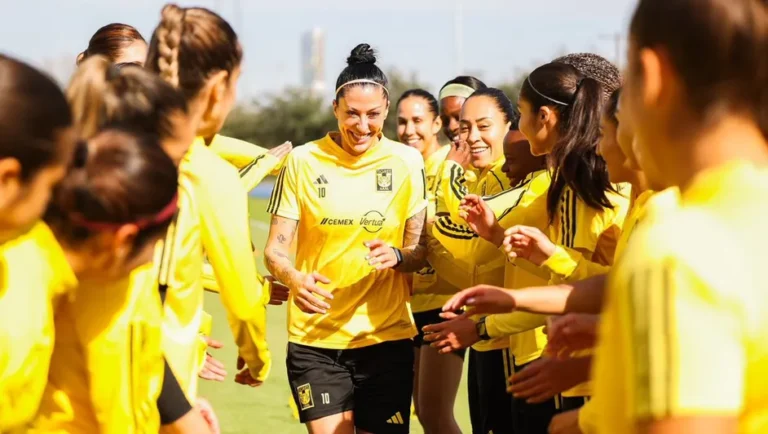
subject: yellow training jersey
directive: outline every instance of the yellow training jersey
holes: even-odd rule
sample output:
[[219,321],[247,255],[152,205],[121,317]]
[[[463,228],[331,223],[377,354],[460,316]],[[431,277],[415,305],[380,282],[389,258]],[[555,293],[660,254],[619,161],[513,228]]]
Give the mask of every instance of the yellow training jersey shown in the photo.
[[424,210],[427,205],[423,159],[417,150],[382,137],[377,144],[360,156],[352,156],[339,147],[330,135],[296,148],[289,155],[279,176],[268,206],[268,212],[277,216],[298,221],[296,267],[302,273],[318,272],[331,280],[330,285],[320,285],[335,295],[326,314],[306,314],[289,300],[288,329],[290,342],[322,348],[336,349],[359,348],[387,341],[412,338],[416,333],[409,306],[410,290],[406,275],[391,269],[377,271],[365,260],[370,251],[363,243],[377,238],[395,247],[402,247],[406,220]]
[[268,175],[277,175],[282,165],[283,161],[268,153],[266,149],[245,141],[217,134],[213,138],[208,145],[209,149],[211,150],[223,159],[237,168],[244,188],[249,192],[254,188]]
[[[649,223],[657,219],[660,214],[668,213],[677,207],[679,202],[679,190],[674,187],[660,192],[656,192],[649,190],[643,192],[635,199],[630,210],[627,215],[620,239],[617,245],[613,263],[618,263],[630,240],[640,222]],[[596,433],[600,415],[596,412],[599,406],[600,393],[597,389],[594,397],[579,410],[579,425],[584,434]],[[578,260],[574,265],[573,276],[583,276],[587,277],[600,274],[598,271],[601,266],[610,271],[610,267],[597,264],[588,261]],[[580,258],[580,254],[574,251],[576,255]]]
[[768,284],[764,275],[768,234],[765,228],[765,215],[768,210],[768,172],[745,162],[726,164],[698,175],[681,195],[680,209],[652,225],[642,223],[609,279],[607,303],[601,324],[599,346],[593,372],[599,397],[599,433],[633,433],[638,421],[679,417],[731,415],[739,419],[739,432],[747,434],[768,432],[768,320]]
[[[502,157],[483,170],[473,170],[466,173],[462,167],[454,161],[445,160],[437,189],[437,214],[431,233],[453,257],[453,264],[448,266],[471,271],[470,285],[481,284],[492,284],[499,285],[503,283],[505,257],[498,252],[488,260],[481,260],[472,254],[471,246],[456,246],[450,234],[454,231],[441,229],[447,227],[452,229],[466,223],[459,216],[460,202],[466,194],[474,194],[482,196],[492,196],[504,194],[508,197],[520,197],[525,189],[522,185],[513,190],[509,180],[501,170],[506,158]],[[508,347],[508,339],[496,339],[477,343],[472,348],[478,351],[486,351]],[[467,179],[467,173],[476,173],[478,177]],[[431,256],[435,256],[436,252],[431,252]],[[510,202],[517,199],[507,199]]]
[[62,249],[47,225],[41,222],[36,224],[29,232],[0,247],[0,341],[0,432],[25,431],[23,427],[32,420],[38,409],[46,382],[54,340],[53,307],[61,296],[68,294],[77,286],[77,281]]
[[160,424],[157,402],[162,386],[164,363],[162,349],[162,308],[151,263],[134,270],[131,276],[108,285],[80,285],[75,296],[58,304],[55,315],[56,339],[46,388],[32,432],[93,433],[158,432]]
[[[268,153],[268,150],[245,141],[216,134],[208,145],[209,149],[237,168],[242,182],[246,192],[250,192],[270,174],[277,175],[284,161]],[[206,257],[203,268],[203,282],[205,290],[219,292],[218,284],[212,268]]]
[[[414,294],[411,302],[412,310],[415,313],[438,309],[449,299],[450,295],[437,295],[438,287],[441,294],[452,292],[458,292],[457,288],[441,278],[433,267],[428,266],[418,272],[414,273],[412,285]],[[446,144],[424,161],[427,184],[428,212],[428,220],[432,221],[436,213],[436,200],[435,193],[441,172],[442,165],[452,146]],[[431,237],[429,231],[426,236]]]
[[269,283],[257,273],[251,246],[248,219],[247,194],[235,169],[206,147],[202,138],[197,138],[190,148],[179,168],[179,213],[169,228],[165,241],[159,246],[155,259],[160,290],[165,291],[163,345],[167,360],[182,388],[193,403],[196,393],[197,375],[201,366],[199,331],[201,325],[203,297],[202,275],[203,265],[203,251],[207,254],[220,288],[220,293],[240,355],[246,361],[253,377],[263,382],[272,364],[266,342],[266,305],[269,299]]
[[[549,274],[522,259],[512,262],[506,261],[506,253],[489,242],[481,238],[468,227],[453,221],[447,215],[438,219],[433,230],[437,238],[462,260],[476,261],[481,264],[500,264],[503,271],[503,285],[508,288],[521,288],[546,284]],[[510,225],[519,224],[536,227],[546,232],[549,222],[546,209],[546,198],[551,179],[548,170],[540,170],[530,174],[512,189],[485,198],[486,202],[500,220]],[[518,312],[506,315],[491,315],[486,318],[486,325],[489,335],[502,341],[506,340],[514,357],[515,364],[520,365],[527,363],[539,357],[547,341],[542,331],[546,321],[546,316]],[[523,262],[528,263],[527,267],[522,266]]]

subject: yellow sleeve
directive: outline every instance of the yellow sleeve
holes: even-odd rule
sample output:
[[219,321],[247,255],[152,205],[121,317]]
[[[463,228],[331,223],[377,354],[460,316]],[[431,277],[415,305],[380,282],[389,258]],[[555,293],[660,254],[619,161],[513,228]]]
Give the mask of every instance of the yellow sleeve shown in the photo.
[[437,202],[436,210],[437,214],[447,214],[454,221],[463,221],[458,214],[461,201],[468,192],[465,176],[465,172],[461,165],[452,160],[445,160],[442,165],[435,193]]
[[268,174],[277,174],[283,161],[268,153],[268,150],[248,142],[220,135],[216,135],[209,145],[210,149],[238,169],[242,183],[246,190],[249,191],[256,187]]
[[579,410],[578,421],[579,428],[582,434],[596,434],[598,430],[599,416],[597,412],[597,405],[593,402],[598,399],[598,395],[594,395],[591,399],[584,404]]
[[[221,297],[230,317],[230,325],[237,344],[240,349],[240,355],[246,361],[253,377],[261,381],[266,378],[271,366],[271,360],[266,341],[266,305],[269,299],[269,282],[258,274],[250,242],[250,233],[248,219],[247,195],[233,171],[223,171],[212,177],[217,186],[207,186],[205,197],[201,199],[201,237],[204,250],[207,254],[217,280]],[[230,192],[225,196],[216,193],[222,191]]]
[[488,335],[493,338],[509,336],[538,328],[546,325],[546,321],[547,315],[536,314],[524,312],[512,312],[504,314],[496,314],[486,317],[486,326]]
[[[504,257],[505,253],[492,243],[480,237],[466,225],[448,215],[436,217],[432,231],[432,235],[457,259],[472,264],[478,264],[487,263],[500,257]],[[485,199],[487,203],[496,216],[501,226],[505,228],[524,223],[530,206],[537,202],[536,198],[541,194],[537,190],[529,188],[534,184],[529,183],[520,188],[508,190]],[[530,212],[534,212],[532,207]]]
[[297,180],[299,175],[298,170],[298,163],[295,157],[295,153],[291,152],[288,156],[278,176],[271,196],[267,206],[267,212],[274,215],[292,220],[299,221],[301,215],[299,203],[298,186]]
[[574,281],[583,280],[596,275],[607,274],[611,267],[593,262],[586,259],[581,252],[570,248],[558,245],[554,254],[541,265],[552,274],[554,281]]
[[466,268],[463,263],[456,261],[452,254],[446,250],[441,243],[432,236],[428,236],[427,240],[428,248],[427,260],[439,276],[451,285],[450,287],[446,286],[440,286],[435,289],[450,289],[450,296],[455,292],[455,288],[463,289],[472,286],[472,272]]
[[410,218],[428,207],[428,199],[425,168],[423,160],[420,158],[413,162],[409,177],[411,194],[409,196],[408,212],[407,214]]
[[[634,264],[628,278],[628,295],[621,310],[632,313],[626,319],[631,339],[627,346],[633,354],[634,365],[631,391],[634,395],[632,413],[635,420],[656,419],[678,416],[717,414],[739,414],[743,407],[746,365],[744,322],[748,315],[744,310],[744,303],[739,293],[754,284],[737,261],[730,258],[696,259],[697,265],[670,254],[654,258],[649,258],[641,264]],[[711,253],[693,253],[699,256],[711,256]],[[713,368],[717,369],[717,376],[712,375]],[[738,251],[728,255],[739,256]],[[734,245],[726,242],[719,245]]]

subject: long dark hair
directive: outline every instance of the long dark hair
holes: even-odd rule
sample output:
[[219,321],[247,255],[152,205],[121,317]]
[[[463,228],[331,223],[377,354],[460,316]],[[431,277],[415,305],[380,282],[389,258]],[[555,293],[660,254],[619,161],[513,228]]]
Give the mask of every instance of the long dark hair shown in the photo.
[[551,106],[559,115],[558,129],[559,139],[546,159],[553,170],[553,178],[547,194],[547,207],[550,223],[554,220],[560,199],[566,187],[571,188],[579,198],[590,207],[599,210],[613,207],[606,193],[615,191],[609,180],[606,164],[596,151],[600,136],[600,120],[603,104],[603,91],[601,85],[595,80],[585,76],[572,66],[561,63],[549,63],[534,70],[524,82],[520,93],[521,97],[530,103],[535,113],[543,106]]

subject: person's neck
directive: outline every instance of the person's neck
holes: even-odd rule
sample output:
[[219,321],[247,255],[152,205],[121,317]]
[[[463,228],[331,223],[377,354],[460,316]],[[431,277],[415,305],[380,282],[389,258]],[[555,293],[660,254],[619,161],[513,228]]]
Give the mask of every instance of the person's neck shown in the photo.
[[431,143],[424,148],[421,153],[424,160],[425,161],[440,149],[440,145],[436,138],[434,139],[433,139]]
[[672,158],[666,160],[667,170],[670,177],[670,186],[679,186],[681,191],[687,189],[698,174],[734,161],[749,161],[758,166],[768,165],[768,144],[761,131],[754,122],[739,116],[730,116],[707,130],[690,137],[669,144],[669,148],[680,150],[672,153]]
[[91,262],[86,256],[86,255],[76,249],[61,244],[63,249],[68,263],[79,280],[82,280],[87,274],[90,267],[87,265]]
[[631,195],[633,201],[643,193],[649,190],[648,182],[646,177],[644,173],[641,171],[632,170],[633,178],[629,182],[632,188]]

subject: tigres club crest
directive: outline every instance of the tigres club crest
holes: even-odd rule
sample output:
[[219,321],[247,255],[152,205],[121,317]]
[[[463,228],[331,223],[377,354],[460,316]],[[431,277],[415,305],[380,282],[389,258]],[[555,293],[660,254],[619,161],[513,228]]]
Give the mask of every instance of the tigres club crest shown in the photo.
[[297,387],[297,391],[300,408],[301,410],[305,410],[314,407],[314,403],[312,395],[311,387],[308,383]]
[[392,191],[392,169],[377,169],[376,176],[377,187],[377,191]]

